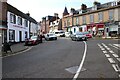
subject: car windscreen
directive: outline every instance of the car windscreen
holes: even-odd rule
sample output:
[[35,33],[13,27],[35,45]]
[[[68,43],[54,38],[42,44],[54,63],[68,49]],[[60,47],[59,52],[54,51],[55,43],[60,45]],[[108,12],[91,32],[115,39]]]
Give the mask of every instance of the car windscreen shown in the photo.
[[89,32],[83,32],[83,34],[89,34]]
[[37,36],[33,36],[32,35],[31,40],[36,40],[37,38]]
[[76,35],[83,35],[83,33],[76,33]]
[[55,34],[49,34],[49,36],[53,36]]

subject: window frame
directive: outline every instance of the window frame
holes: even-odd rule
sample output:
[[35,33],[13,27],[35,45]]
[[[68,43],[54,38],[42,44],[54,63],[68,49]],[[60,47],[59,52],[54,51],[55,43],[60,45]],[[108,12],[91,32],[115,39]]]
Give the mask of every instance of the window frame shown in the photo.
[[103,21],[103,12],[100,12],[99,11],[98,16],[99,21]]
[[94,14],[90,14],[90,23],[93,23],[94,21]]
[[22,25],[22,17],[18,16],[18,20],[17,21],[18,25]]
[[86,24],[86,16],[85,15],[83,16],[82,17],[83,24]]
[[9,40],[11,41],[15,41],[15,30],[9,29]]
[[24,19],[24,26],[27,27],[28,27],[28,20],[26,19]]
[[16,15],[12,13],[10,13],[10,23],[16,24]]
[[109,20],[113,20],[114,18],[114,10],[110,10],[108,11],[109,13]]

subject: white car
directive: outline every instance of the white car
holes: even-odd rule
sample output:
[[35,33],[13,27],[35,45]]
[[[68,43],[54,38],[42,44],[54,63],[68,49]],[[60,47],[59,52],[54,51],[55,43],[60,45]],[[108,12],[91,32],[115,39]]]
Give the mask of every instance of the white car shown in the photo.
[[46,41],[51,40],[57,40],[57,36],[53,33],[48,33],[46,34],[45,35],[45,40],[48,40]]
[[70,37],[70,32],[65,32],[65,37]]
[[58,37],[65,37],[65,32],[62,30],[58,30],[60,31],[55,31],[54,34]]

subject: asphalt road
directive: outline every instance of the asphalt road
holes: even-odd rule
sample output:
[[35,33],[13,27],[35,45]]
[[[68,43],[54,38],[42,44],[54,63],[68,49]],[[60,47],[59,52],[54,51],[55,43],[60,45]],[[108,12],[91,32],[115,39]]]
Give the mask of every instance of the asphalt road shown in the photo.
[[[82,41],[77,41],[79,42],[73,41],[72,41],[69,39],[63,38],[61,38],[55,41],[47,41],[35,46],[30,50],[21,54],[18,54],[14,56],[7,57],[2,59],[3,65],[3,78],[70,78],[72,79],[75,75],[74,71],[77,70],[83,59],[84,52],[85,50],[85,43]],[[116,40],[91,40],[93,39],[86,41],[87,47],[87,53],[86,51],[85,59],[83,63],[82,68],[77,77],[78,78],[118,78],[119,76],[119,57],[117,56],[113,56],[113,54],[117,54],[118,56],[118,52],[119,46],[114,46],[113,48],[113,44],[118,44],[118,41]],[[110,53],[110,51],[106,49],[109,47],[114,53]],[[70,68],[72,71],[73,72],[66,71]],[[110,58],[111,58],[115,60],[113,64],[112,62],[114,61],[109,59]],[[101,48],[101,47],[105,49],[103,51]],[[117,66],[114,67],[112,66],[117,65]],[[106,51],[107,53],[104,52]],[[74,67],[76,68],[71,68]],[[107,58],[106,56],[107,54]]]

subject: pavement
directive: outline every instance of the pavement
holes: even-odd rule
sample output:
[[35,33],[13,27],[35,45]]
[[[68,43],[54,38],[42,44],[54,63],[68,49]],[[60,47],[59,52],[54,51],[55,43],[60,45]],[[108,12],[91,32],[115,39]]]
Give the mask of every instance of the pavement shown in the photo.
[[17,43],[15,44],[14,44],[10,46],[12,51],[12,53],[9,51],[6,52],[8,53],[3,53],[3,56],[7,56],[13,54],[23,51],[29,48],[29,46],[24,46],[24,43]]

